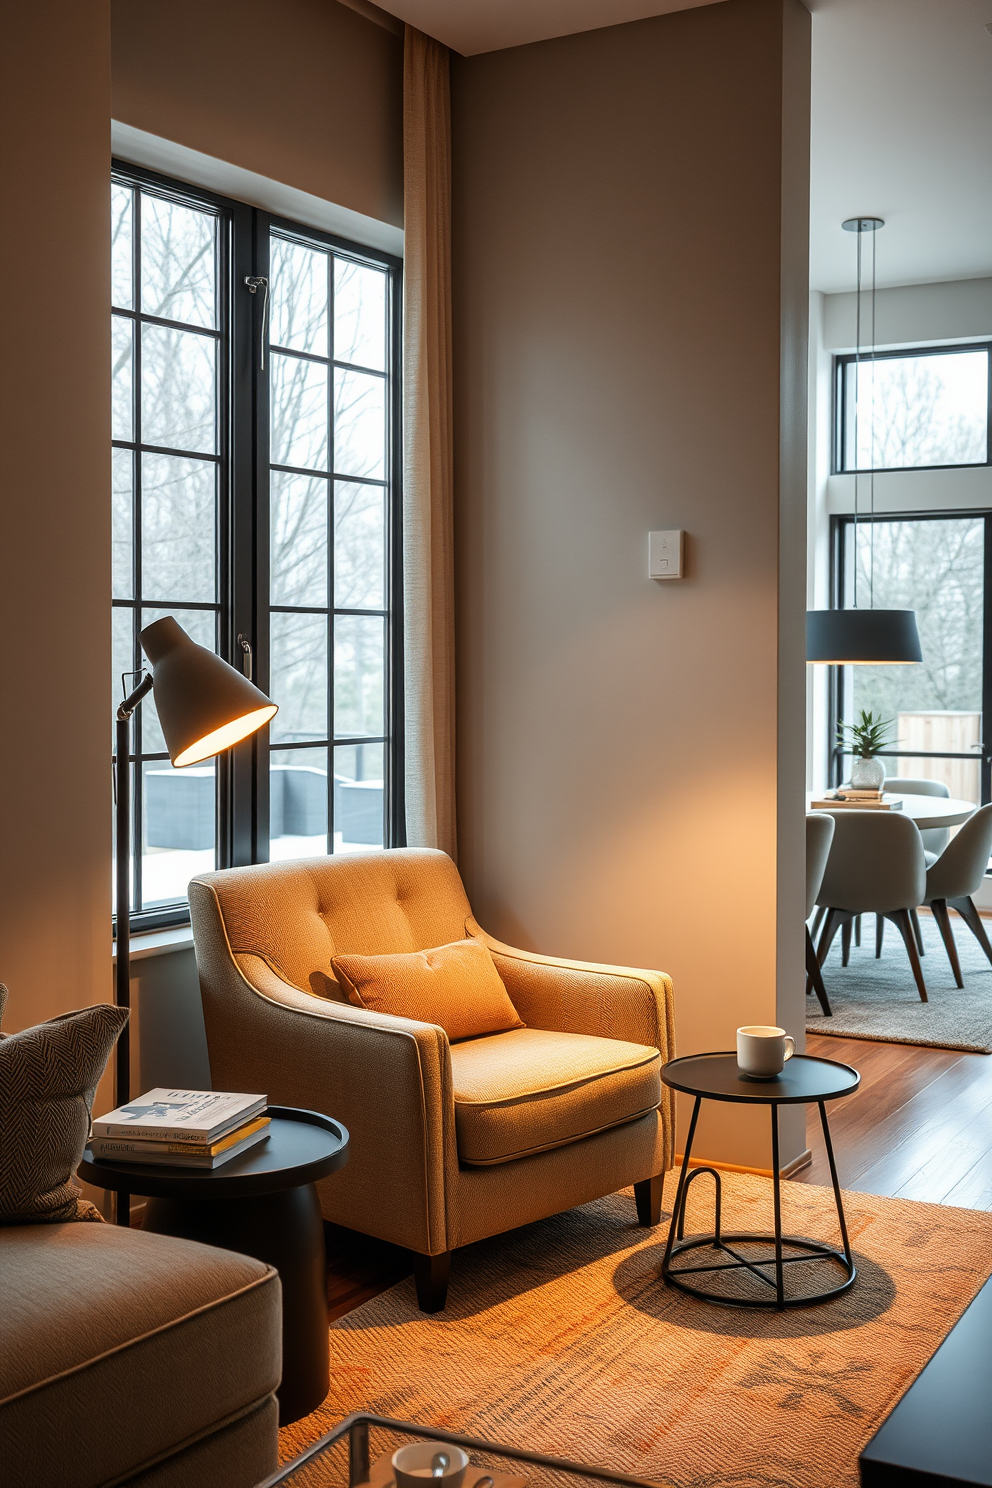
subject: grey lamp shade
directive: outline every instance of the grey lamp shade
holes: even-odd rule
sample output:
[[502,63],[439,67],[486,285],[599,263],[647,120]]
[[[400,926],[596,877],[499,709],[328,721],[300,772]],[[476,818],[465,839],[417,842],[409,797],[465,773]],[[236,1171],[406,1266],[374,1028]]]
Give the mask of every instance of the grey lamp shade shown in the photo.
[[180,767],[213,757],[258,730],[279,711],[251,682],[214,653],[195,643],[172,616],[167,616],[142,629],[139,638],[152,670],[155,702],[172,765]]
[[898,664],[921,663],[922,657],[915,610],[848,609],[807,611],[807,662],[833,664]]

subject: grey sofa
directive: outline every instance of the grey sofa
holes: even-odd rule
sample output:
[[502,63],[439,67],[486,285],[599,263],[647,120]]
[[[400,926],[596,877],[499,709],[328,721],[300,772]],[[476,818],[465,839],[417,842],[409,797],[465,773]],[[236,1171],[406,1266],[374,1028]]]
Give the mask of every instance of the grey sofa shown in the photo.
[[144,1488],[252,1488],[277,1466],[277,1406],[274,1394],[281,1374],[281,1292],[277,1272],[252,1258],[182,1240],[103,1224],[77,1223],[0,1226],[0,1474],[5,1488],[104,1488],[136,1484]]

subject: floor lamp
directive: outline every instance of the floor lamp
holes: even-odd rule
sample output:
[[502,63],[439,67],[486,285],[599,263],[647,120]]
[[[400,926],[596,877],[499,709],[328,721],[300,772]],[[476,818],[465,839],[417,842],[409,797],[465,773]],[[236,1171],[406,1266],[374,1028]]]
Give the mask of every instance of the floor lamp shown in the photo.
[[[151,669],[118,707],[116,718],[116,872],[117,946],[115,1002],[120,1007],[130,1007],[129,933],[131,853],[130,794],[130,720],[145,697],[154,690],[158,716],[172,764],[178,768],[213,758],[254,733],[271,719],[279,709],[243,675],[189,637],[172,616],[164,617],[143,629],[138,637]],[[116,1048],[116,1105],[125,1104],[130,1096],[130,1058],[129,1027],[123,1026]],[[129,1194],[118,1194],[117,1223],[129,1224]]]

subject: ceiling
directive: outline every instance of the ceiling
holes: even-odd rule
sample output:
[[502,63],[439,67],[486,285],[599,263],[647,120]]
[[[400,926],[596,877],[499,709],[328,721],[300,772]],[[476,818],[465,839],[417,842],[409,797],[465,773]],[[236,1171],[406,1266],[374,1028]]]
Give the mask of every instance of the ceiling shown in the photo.
[[380,0],[381,7],[466,56],[623,23],[713,3],[717,0]]
[[[887,225],[877,239],[878,283],[888,285],[992,275],[992,33],[992,0],[805,0],[813,15],[811,190],[811,287],[829,292],[854,288],[855,238],[839,229],[843,218],[863,214],[883,217]],[[384,0],[383,8],[466,55],[514,46],[712,3],[717,0]]]
[[811,286],[827,292],[854,288],[856,237],[840,230],[841,220],[855,215],[879,215],[886,223],[877,240],[878,283],[890,285],[992,275],[992,37],[984,27],[992,21],[992,0],[808,0],[813,13],[811,189]]

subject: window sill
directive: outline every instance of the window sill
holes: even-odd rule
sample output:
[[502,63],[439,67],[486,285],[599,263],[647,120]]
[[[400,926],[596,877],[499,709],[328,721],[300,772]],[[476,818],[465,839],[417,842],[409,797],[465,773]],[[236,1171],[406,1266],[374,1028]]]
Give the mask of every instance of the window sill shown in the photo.
[[[134,934],[130,938],[129,960],[133,961],[193,948],[194,941],[191,926],[187,925]],[[116,941],[113,953],[113,959],[116,963]]]

